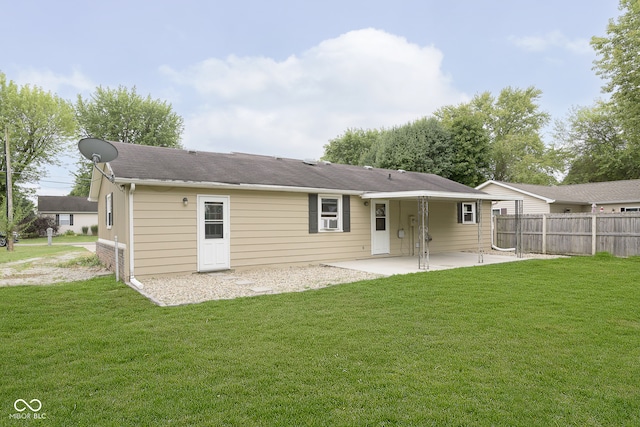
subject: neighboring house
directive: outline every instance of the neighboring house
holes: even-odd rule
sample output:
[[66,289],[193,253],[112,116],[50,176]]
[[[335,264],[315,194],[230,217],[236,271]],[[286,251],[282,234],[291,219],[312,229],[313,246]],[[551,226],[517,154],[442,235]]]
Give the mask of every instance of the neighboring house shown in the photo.
[[[510,183],[490,180],[475,188],[498,197],[523,197],[523,214],[552,213],[609,212],[623,212],[640,211],[640,180],[630,180],[554,186],[548,186]],[[514,203],[499,202],[493,204],[492,210],[493,214],[515,214]]]
[[98,225],[98,204],[94,201],[90,201],[85,197],[61,196],[38,196],[38,215],[53,217],[58,225],[58,234],[63,234],[70,230],[78,234],[82,234],[82,227],[90,227],[94,225]]
[[[98,168],[115,177],[113,183],[94,168],[89,200],[97,201],[100,227],[97,254],[110,266],[114,265],[116,240],[119,248],[120,269],[124,279],[136,284],[138,276],[202,272],[249,267],[291,264],[309,264],[365,258],[423,254],[426,247],[431,253],[490,249],[490,203],[493,196],[436,175],[236,153],[225,154],[183,150],[113,142],[119,157],[108,163],[98,164]],[[420,241],[428,233],[432,240],[423,246]]]

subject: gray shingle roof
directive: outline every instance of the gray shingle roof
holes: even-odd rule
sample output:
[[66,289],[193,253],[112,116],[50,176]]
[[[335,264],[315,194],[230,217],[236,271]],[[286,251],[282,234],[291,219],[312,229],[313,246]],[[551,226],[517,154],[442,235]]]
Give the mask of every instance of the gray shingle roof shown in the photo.
[[113,142],[119,154],[110,164],[117,180],[124,182],[128,180],[154,180],[208,183],[245,184],[371,192],[410,191],[434,191],[471,194],[486,194],[478,190],[433,174],[409,172],[402,173],[398,171],[377,168],[367,169],[363,167],[319,162],[314,165],[307,164],[301,160],[237,153],[216,153],[147,146]]
[[38,211],[46,213],[97,213],[98,209],[97,202],[88,201],[86,197],[62,196],[38,196]]
[[554,186],[547,186],[501,182],[502,184],[551,199],[553,199],[558,202],[564,202],[586,204],[599,203],[636,202],[640,201],[640,180],[624,180],[622,181],[614,181],[594,183],[578,184]]

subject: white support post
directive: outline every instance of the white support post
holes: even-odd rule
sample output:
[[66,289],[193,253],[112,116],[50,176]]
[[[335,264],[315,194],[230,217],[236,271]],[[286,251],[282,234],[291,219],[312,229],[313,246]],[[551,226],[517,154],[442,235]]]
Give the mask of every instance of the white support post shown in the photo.
[[477,200],[477,211],[476,216],[477,214],[478,234],[478,262],[479,264],[483,263],[483,256],[484,254],[482,240],[482,200]]
[[523,201],[521,200],[515,200],[516,214],[516,219],[515,217],[516,222],[515,226],[516,230],[516,253],[518,258],[522,258],[523,254],[522,245],[522,223]]
[[429,245],[428,222],[428,198],[423,196],[418,198],[419,222],[419,233],[418,233],[420,241],[419,264],[419,269],[429,270]]

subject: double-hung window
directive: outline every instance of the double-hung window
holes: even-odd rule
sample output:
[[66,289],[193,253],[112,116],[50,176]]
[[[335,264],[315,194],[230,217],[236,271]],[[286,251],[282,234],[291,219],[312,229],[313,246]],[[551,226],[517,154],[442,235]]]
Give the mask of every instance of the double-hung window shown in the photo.
[[56,225],[61,226],[73,226],[73,214],[56,214]]
[[462,203],[462,224],[476,224],[476,203]]
[[321,195],[318,197],[319,207],[319,231],[342,231],[342,197],[334,195]]

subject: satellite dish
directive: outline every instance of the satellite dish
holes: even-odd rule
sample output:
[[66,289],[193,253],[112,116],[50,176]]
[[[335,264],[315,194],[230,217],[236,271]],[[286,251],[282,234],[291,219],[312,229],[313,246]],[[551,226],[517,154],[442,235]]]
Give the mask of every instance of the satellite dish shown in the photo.
[[110,176],[104,173],[104,171],[97,167],[97,163],[104,163],[112,161],[118,157],[118,151],[114,145],[107,141],[95,138],[83,138],[78,143],[78,149],[84,157],[93,162],[95,168],[112,182],[114,182],[115,178],[113,174]]
[[85,158],[91,160],[95,163],[109,162],[117,158],[118,152],[114,145],[107,141],[95,138],[84,138],[79,141],[78,146],[79,150]]

